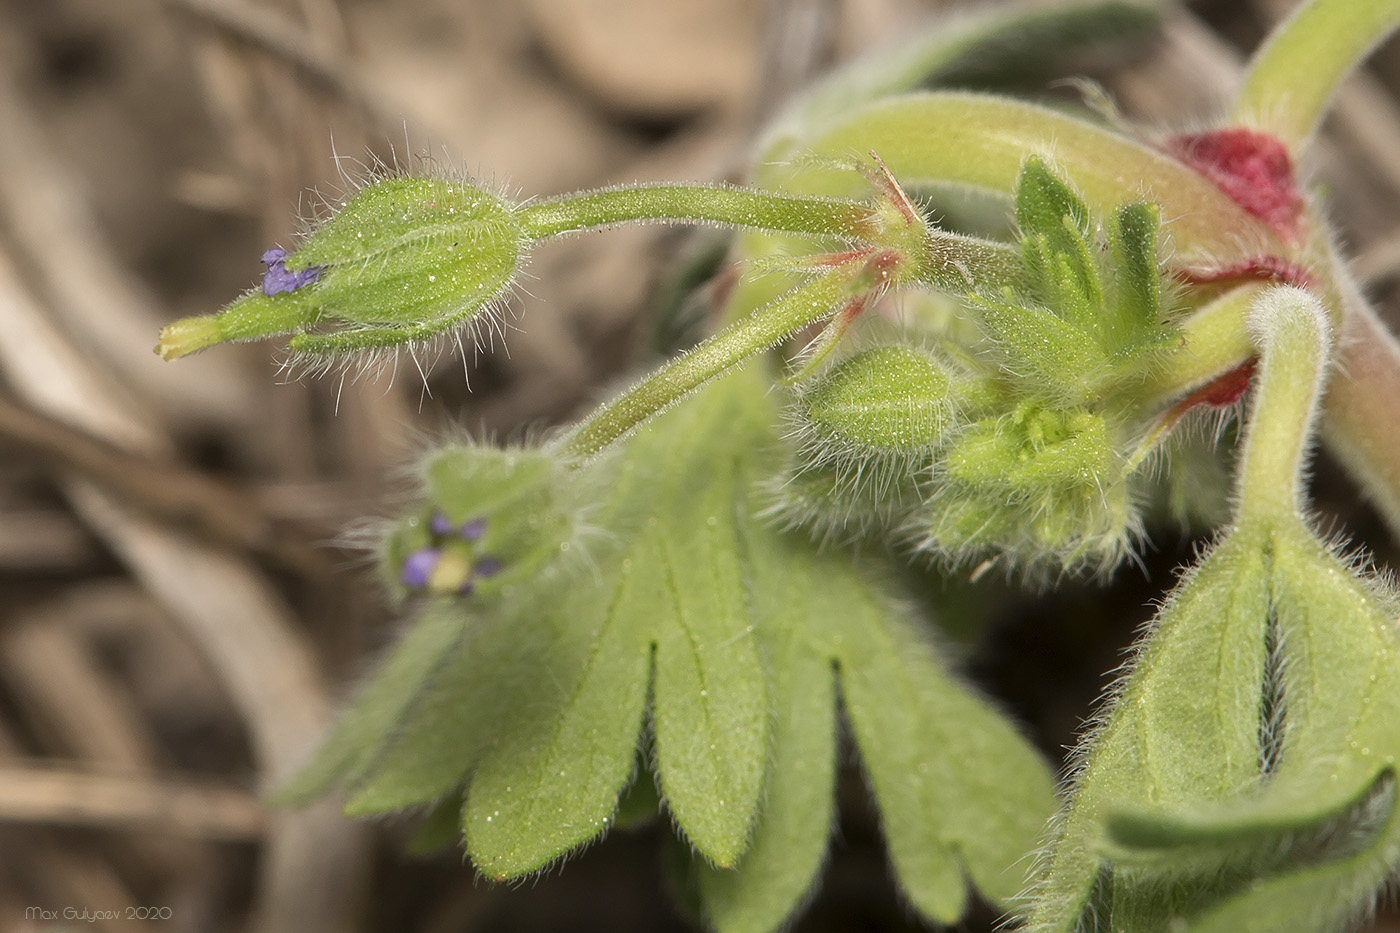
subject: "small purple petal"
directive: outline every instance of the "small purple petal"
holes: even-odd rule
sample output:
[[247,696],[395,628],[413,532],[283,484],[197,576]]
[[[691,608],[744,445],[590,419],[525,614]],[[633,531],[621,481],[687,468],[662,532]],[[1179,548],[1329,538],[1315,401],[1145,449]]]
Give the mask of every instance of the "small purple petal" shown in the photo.
[[298,271],[287,270],[285,263],[286,251],[281,249],[271,249],[264,253],[261,261],[268,266],[262,285],[262,290],[265,296],[272,297],[278,294],[294,291],[318,281],[325,268],[324,266],[314,266]]
[[473,574],[476,578],[487,579],[498,575],[505,566],[500,559],[490,556],[485,556],[478,559],[473,566]]
[[453,532],[454,528],[449,518],[443,512],[439,511],[431,515],[429,526],[432,533],[443,538]]
[[472,583],[468,582],[461,586],[458,592],[460,596],[468,597],[474,594],[474,587]]
[[442,557],[441,551],[434,548],[424,548],[411,553],[405,560],[399,581],[406,586],[415,589],[421,589],[426,587],[433,571]]
[[464,540],[471,542],[479,541],[484,536],[486,528],[486,518],[478,518],[463,525],[460,531],[460,537]]

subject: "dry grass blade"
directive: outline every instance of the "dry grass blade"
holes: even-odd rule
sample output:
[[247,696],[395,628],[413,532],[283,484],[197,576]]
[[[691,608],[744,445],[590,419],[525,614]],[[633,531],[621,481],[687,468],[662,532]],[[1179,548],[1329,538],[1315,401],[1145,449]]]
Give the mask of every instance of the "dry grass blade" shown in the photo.
[[296,68],[308,83],[341,99],[360,110],[377,126],[394,127],[402,121],[398,111],[343,62],[325,52],[320,44],[291,21],[239,0],[164,0],[168,5],[182,11],[263,53]]
[[[275,778],[293,767],[319,733],[328,713],[328,702],[313,655],[292,633],[291,613],[247,564],[185,535],[130,513],[107,492],[80,481],[65,484],[76,508],[131,566],[138,579],[181,620],[221,677],[253,734],[261,766]],[[0,254],[0,323],[9,338],[0,342],[0,367],[14,389],[32,407],[81,427],[105,441],[144,452],[169,450],[170,442],[153,424],[135,414],[125,401],[131,395],[103,385],[67,339],[51,323],[4,257]],[[277,815],[268,837],[258,909],[262,929],[280,933],[315,929],[354,929],[360,910],[344,891],[356,889],[365,869],[364,831],[321,809]]]
[[327,563],[307,536],[294,529],[276,527],[253,499],[201,474],[132,454],[83,432],[18,405],[0,394],[0,436],[37,456],[53,468],[80,475],[152,515],[215,541],[271,556],[290,569],[309,576],[324,577],[329,573]]
[[105,774],[69,768],[7,761],[0,768],[0,820],[9,821],[143,829],[211,840],[240,841],[259,840],[267,829],[267,811],[247,790],[121,774]]
[[55,325],[63,330],[88,369],[113,373],[141,408],[160,411],[176,424],[230,422],[247,415],[251,400],[248,381],[226,360],[213,359],[197,373],[165,366],[151,353],[153,333],[168,321],[150,291],[117,261],[86,202],[78,195],[82,187],[49,145],[18,93],[8,67],[0,65],[0,188],[0,226],[11,236],[19,265],[47,298]]

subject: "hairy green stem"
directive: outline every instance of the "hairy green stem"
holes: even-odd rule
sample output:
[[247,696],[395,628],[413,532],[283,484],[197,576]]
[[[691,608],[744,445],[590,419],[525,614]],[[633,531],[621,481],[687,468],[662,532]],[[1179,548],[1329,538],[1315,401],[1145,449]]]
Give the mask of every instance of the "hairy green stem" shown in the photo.
[[[837,157],[852,151],[876,150],[904,186],[951,184],[1011,194],[1028,154],[1039,153],[1067,177],[1094,215],[1108,217],[1126,202],[1140,199],[1160,205],[1164,236],[1171,236],[1177,261],[1187,268],[1198,262],[1214,266],[1265,254],[1285,254],[1287,246],[1273,229],[1243,209],[1210,180],[1172,156],[1102,127],[1027,103],[968,93],[942,92],[904,95],[869,105],[836,124],[811,144],[815,153]],[[830,195],[848,194],[845,180],[803,169],[784,180],[801,190]]]
[[1308,293],[1296,288],[1278,287],[1260,294],[1249,314],[1248,323],[1261,348],[1261,367],[1255,390],[1239,481],[1239,523],[1245,524],[1295,518],[1301,511],[1303,499],[1301,475],[1305,452],[1310,441],[1331,348],[1331,326],[1325,309]]
[[1304,144],[1316,130],[1336,89],[1379,43],[1400,26],[1400,0],[1312,0],[1297,9],[1254,56],[1231,113],[1231,122],[1248,125],[1276,136],[1294,151]]
[[818,238],[870,239],[872,207],[868,202],[820,197],[783,195],[750,188],[695,185],[690,186],[648,185],[601,189],[530,204],[517,209],[514,214],[526,237],[535,241],[617,224],[641,222],[674,223],[705,223],[749,229],[798,234]]
[[853,270],[842,266],[797,287],[744,319],[737,321],[687,353],[673,359],[633,388],[595,410],[565,439],[566,453],[581,460],[592,456],[708,382],[798,330],[832,314],[849,298]]
[[1141,399],[1141,405],[1157,409],[1164,401],[1179,398],[1247,362],[1257,353],[1245,324],[1247,310],[1267,285],[1260,283],[1250,283],[1238,287],[1206,304],[1181,323],[1182,347],[1170,355],[1161,369],[1154,371],[1146,381],[1130,390]]
[[869,248],[827,259],[829,270],[781,295],[749,315],[735,321],[685,355],[673,359],[641,383],[595,411],[570,434],[565,446],[572,457],[587,458],[636,429],[639,425],[749,357],[762,352],[802,328],[832,315],[853,299],[900,286],[918,284],[960,294],[981,289],[994,289],[1017,282],[1022,268],[1015,250],[1002,244],[920,228],[924,234],[912,242],[919,252],[912,256],[896,248]]

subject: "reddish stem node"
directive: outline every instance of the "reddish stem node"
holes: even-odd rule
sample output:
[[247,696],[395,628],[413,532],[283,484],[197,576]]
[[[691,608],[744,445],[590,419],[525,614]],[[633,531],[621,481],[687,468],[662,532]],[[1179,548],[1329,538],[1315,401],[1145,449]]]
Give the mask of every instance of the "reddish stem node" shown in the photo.
[[1196,390],[1178,402],[1163,416],[1158,433],[1170,431],[1185,415],[1198,408],[1223,409],[1235,405],[1249,389],[1257,368],[1258,360],[1254,358]]
[[1165,149],[1212,181],[1228,196],[1250,214],[1265,222],[1289,241],[1297,241],[1304,203],[1298,188],[1294,167],[1286,146],[1273,136],[1244,128],[1228,128],[1197,134],[1185,134],[1168,138]]
[[1200,285],[1247,280],[1258,280],[1273,281],[1306,289],[1313,285],[1313,276],[1306,269],[1281,257],[1272,255],[1263,255],[1246,259],[1239,262],[1208,270],[1179,269],[1171,273],[1176,280],[1188,285]]

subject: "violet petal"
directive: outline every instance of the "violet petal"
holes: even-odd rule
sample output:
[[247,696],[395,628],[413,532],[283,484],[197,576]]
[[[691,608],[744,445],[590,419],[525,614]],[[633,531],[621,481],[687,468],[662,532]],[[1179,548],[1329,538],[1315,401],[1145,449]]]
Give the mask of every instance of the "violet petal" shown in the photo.
[[486,518],[478,518],[463,525],[460,531],[460,537],[464,540],[471,542],[479,541],[484,536],[486,528]]
[[488,579],[499,574],[504,567],[503,562],[498,558],[491,556],[483,556],[477,560],[473,566],[473,576],[482,579]]
[[429,526],[432,533],[441,537],[444,537],[452,533],[454,529],[450,520],[442,511],[437,511],[431,516]]
[[285,263],[286,251],[281,249],[272,249],[265,252],[261,260],[267,267],[262,284],[262,290],[265,296],[272,297],[278,294],[294,291],[318,281],[325,268],[324,266],[314,266],[298,271],[287,270]]
[[410,554],[405,560],[400,576],[400,582],[406,586],[415,589],[422,589],[426,587],[432,573],[441,558],[442,554],[440,550],[433,548],[422,548]]

